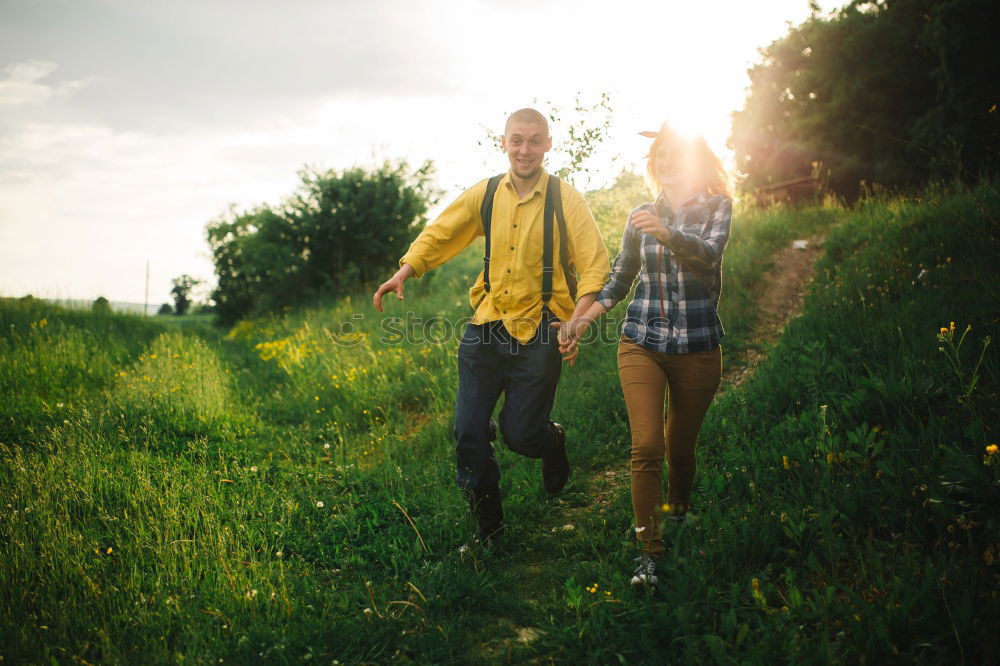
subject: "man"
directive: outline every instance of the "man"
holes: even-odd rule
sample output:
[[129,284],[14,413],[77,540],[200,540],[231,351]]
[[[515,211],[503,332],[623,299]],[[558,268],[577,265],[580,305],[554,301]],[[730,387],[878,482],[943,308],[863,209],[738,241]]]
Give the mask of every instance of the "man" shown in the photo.
[[[488,255],[483,271],[470,291],[470,301],[476,313],[465,332],[458,351],[458,381],[454,433],[456,443],[457,483],[467,496],[483,542],[502,536],[503,516],[499,482],[500,474],[492,445],[497,433],[491,415],[502,392],[506,395],[498,423],[508,448],[522,455],[542,459],[542,475],[547,492],[560,493],[570,475],[563,427],[549,420],[562,364],[557,339],[549,324],[586,311],[605,282],[609,271],[607,252],[586,202],[574,188],[547,175],[542,162],[552,143],[546,119],[538,111],[528,108],[514,112],[507,120],[502,141],[511,169],[501,178],[493,196]],[[374,307],[382,313],[382,297],[391,291],[402,301],[404,282],[448,261],[484,233],[483,210],[489,181],[485,179],[463,193],[420,234],[400,261],[400,269],[373,294]],[[558,182],[567,238],[561,238],[556,224],[552,224],[551,294],[543,294],[544,211],[549,182]],[[576,312],[560,250],[565,242],[569,258],[580,271]]]

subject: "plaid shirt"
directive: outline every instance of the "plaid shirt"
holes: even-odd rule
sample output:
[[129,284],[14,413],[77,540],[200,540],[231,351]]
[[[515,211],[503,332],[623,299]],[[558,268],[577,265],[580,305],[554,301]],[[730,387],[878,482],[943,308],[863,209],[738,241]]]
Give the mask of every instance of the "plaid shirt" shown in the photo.
[[[624,337],[651,350],[663,353],[680,354],[711,350],[720,344],[725,332],[717,312],[722,283],[722,257],[731,229],[732,201],[725,196],[712,196],[702,193],[684,202],[675,215],[662,197],[634,209],[626,222],[621,251],[615,259],[609,278],[596,299],[609,311],[628,294],[638,274],[639,280],[621,332]],[[631,226],[632,216],[640,210],[647,210],[659,216],[664,226],[670,230],[670,240],[663,243]]]

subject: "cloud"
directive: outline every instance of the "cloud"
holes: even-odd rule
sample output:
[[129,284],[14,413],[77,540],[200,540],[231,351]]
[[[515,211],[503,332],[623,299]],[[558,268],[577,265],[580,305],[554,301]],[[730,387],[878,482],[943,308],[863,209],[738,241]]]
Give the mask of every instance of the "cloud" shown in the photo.
[[53,87],[39,82],[54,72],[59,67],[54,63],[35,60],[11,63],[4,70],[4,78],[0,79],[0,106],[7,107],[15,107],[42,103],[51,98],[53,94]]
[[73,120],[167,133],[197,127],[239,124],[302,107],[331,96],[429,95],[459,92],[466,60],[460,53],[474,46],[475,36],[453,23],[463,3],[434,3],[418,12],[409,0],[383,0],[371,3],[298,0],[289,3],[221,2],[120,2],[80,3],[75,0],[56,0],[19,4],[0,22],[0,64],[33,60],[61,64],[44,74],[56,80],[19,80],[17,98],[43,100],[62,79],[94,81],[74,97]]

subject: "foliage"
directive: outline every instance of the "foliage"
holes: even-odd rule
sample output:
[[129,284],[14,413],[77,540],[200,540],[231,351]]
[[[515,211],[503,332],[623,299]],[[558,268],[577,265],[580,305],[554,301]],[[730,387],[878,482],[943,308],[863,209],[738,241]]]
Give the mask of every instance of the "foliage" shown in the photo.
[[191,292],[196,286],[200,284],[200,280],[198,280],[189,275],[185,274],[172,280],[172,287],[171,292],[175,301],[175,315],[182,316],[186,314],[191,304]]
[[172,315],[174,311],[172,306],[168,303],[162,303],[157,313],[159,315]]
[[735,114],[731,140],[739,169],[748,175],[743,185],[751,190],[803,177],[818,176],[837,194],[854,200],[863,181],[896,188],[936,178],[955,178],[976,181],[981,171],[996,166],[1000,141],[1000,94],[994,73],[1000,70],[1000,53],[992,45],[992,26],[1000,24],[1000,5],[989,0],[894,0],[878,2],[852,2],[828,19],[816,14],[762,51],[763,60],[749,71],[751,84],[744,108]]
[[[602,146],[608,139],[613,111],[610,95],[605,92],[593,103],[584,102],[579,92],[575,95],[573,109],[566,109],[550,101],[534,100],[534,104],[548,110],[548,118],[553,139],[553,148],[548,154],[547,163],[551,165],[551,173],[579,187],[588,183],[592,172],[590,165]],[[487,144],[502,152],[502,134],[487,128],[485,141],[480,141],[480,145]],[[611,155],[608,160],[612,162],[618,157]]]
[[612,253],[616,253],[619,248],[628,212],[640,204],[653,198],[649,185],[644,177],[630,170],[622,170],[611,186],[587,192],[586,199],[607,246]]
[[[872,197],[856,209],[738,210],[726,262],[726,300],[737,300],[787,238],[827,229],[826,254],[800,316],[749,382],[722,395],[708,414],[700,441],[697,497],[701,520],[670,530],[660,590],[636,593],[627,582],[636,551],[627,481],[628,424],[615,369],[615,337],[584,346],[578,364],[565,368],[553,417],[567,425],[574,476],[557,501],[544,498],[537,461],[514,455],[497,442],[511,547],[506,551],[459,550],[472,530],[454,478],[451,432],[457,339],[469,310],[465,290],[480,268],[477,247],[408,286],[406,310],[391,301],[385,317],[371,315],[368,292],[355,291],[333,306],[242,321],[225,335],[214,329],[177,327],[177,321],[68,311],[42,302],[0,301],[0,422],[0,503],[8,508],[0,527],[1,656],[11,663],[238,663],[311,661],[353,663],[871,663],[995,663],[1000,652],[995,626],[1000,563],[997,354],[994,305],[1000,293],[984,219],[1000,214],[1000,200],[988,183],[969,193],[930,189],[913,198]],[[633,201],[622,201],[599,225],[620,225]],[[738,340],[727,340],[725,355],[740,351]]]
[[435,202],[437,194],[430,184],[434,169],[429,161],[411,173],[406,163],[386,163],[371,172],[357,167],[342,171],[305,169],[300,172],[301,184],[281,207],[261,206],[241,213],[234,210],[208,225],[207,236],[213,254],[218,285],[212,295],[221,322],[230,324],[244,316],[278,311],[325,296],[336,295],[379,276],[406,249],[424,223],[428,206]]
[[107,313],[111,311],[110,303],[107,298],[100,296],[93,302],[91,308],[93,312],[98,313]]

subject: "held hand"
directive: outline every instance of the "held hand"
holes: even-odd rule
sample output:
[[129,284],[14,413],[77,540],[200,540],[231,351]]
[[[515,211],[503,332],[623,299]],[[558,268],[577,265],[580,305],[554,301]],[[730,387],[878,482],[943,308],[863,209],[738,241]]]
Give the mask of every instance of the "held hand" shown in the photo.
[[560,352],[563,353],[572,340],[570,322],[555,321],[550,324],[551,327],[557,331],[557,341],[560,348]]
[[558,339],[560,352],[563,356],[562,361],[569,362],[572,367],[579,354],[579,339],[589,324],[590,322],[579,318],[565,322],[554,322],[550,325],[558,331]]
[[663,244],[670,240],[670,231],[662,223],[658,216],[646,210],[640,210],[632,216],[630,221],[633,227],[652,236]]
[[373,297],[373,304],[376,310],[381,313],[383,312],[382,301],[382,297],[389,292],[394,292],[398,300],[403,300],[403,285],[404,279],[397,274],[381,285],[376,291]]

